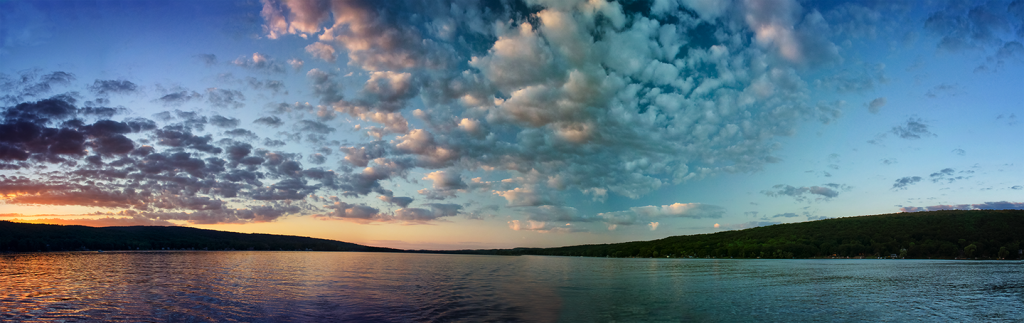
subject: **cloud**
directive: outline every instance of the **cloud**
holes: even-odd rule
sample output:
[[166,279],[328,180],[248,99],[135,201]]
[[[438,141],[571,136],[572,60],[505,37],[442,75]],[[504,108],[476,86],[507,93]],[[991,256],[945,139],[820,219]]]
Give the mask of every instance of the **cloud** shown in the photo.
[[962,149],[958,148],[951,151],[951,152],[955,154],[960,156],[964,156],[966,155],[966,151]]
[[163,96],[155,100],[161,103],[166,106],[179,106],[185,103],[192,101],[201,99],[202,95],[194,91],[182,90],[181,91],[170,93]]
[[675,203],[670,205],[654,206],[633,207],[628,210],[622,211],[599,213],[597,216],[603,219],[604,222],[611,225],[627,225],[644,224],[656,219],[671,218],[690,218],[694,219],[707,218],[721,218],[725,212],[724,208],[712,205],[696,203]]
[[165,220],[157,220],[144,217],[133,217],[129,218],[121,217],[104,217],[102,218],[80,218],[76,219],[56,218],[34,218],[30,220],[20,220],[19,222],[52,224],[67,225],[78,225],[94,227],[125,226],[177,226],[173,223]]
[[1002,201],[998,202],[988,202],[977,204],[938,205],[921,207],[908,206],[906,207],[901,207],[900,212],[906,212],[936,211],[938,210],[995,210],[1018,209],[1024,209],[1024,203],[1020,202],[1015,202]]
[[55,86],[67,86],[77,78],[71,73],[60,71],[56,71],[40,76],[38,71],[34,70],[21,71],[16,76],[0,73],[0,92],[7,93],[0,97],[0,100],[8,104],[17,104],[29,98],[39,99],[51,92]]
[[910,176],[904,177],[896,180],[892,187],[893,190],[902,190],[906,189],[909,185],[913,185],[921,181],[922,178],[918,176]]
[[[803,121],[830,122],[841,116],[843,102],[809,102],[808,82],[798,71],[843,63],[837,47],[828,40],[832,27],[822,14],[793,2],[717,4],[686,2],[707,19],[733,19],[729,12],[740,13],[735,30],[688,19],[676,21],[638,13],[630,19],[618,3],[539,4],[528,12],[478,6],[472,2],[453,6],[419,2],[386,7],[360,1],[305,4],[264,0],[262,13],[266,35],[273,39],[295,34],[310,40],[303,44],[318,54],[330,46],[337,55],[347,54],[351,68],[362,69],[369,80],[348,99],[338,76],[327,70],[313,69],[306,73],[326,118],[342,113],[366,123],[357,127],[376,142],[372,159],[413,161],[423,171],[489,169],[511,181],[489,191],[516,207],[564,204],[561,195],[577,191],[603,202],[611,194],[636,199],[669,184],[678,184],[715,174],[758,171],[767,163],[777,162],[775,137],[792,135]],[[727,41],[711,39],[690,45],[683,36],[700,28],[702,33],[749,35]],[[408,102],[419,96],[426,108],[410,113],[421,121],[423,129],[414,129],[406,119]],[[364,167],[368,161],[358,144],[347,146],[349,167]],[[365,187],[378,185],[380,179],[351,175],[353,192],[372,192]],[[872,84],[884,81],[884,66],[873,66],[867,75]],[[448,197],[452,192],[428,188],[420,193],[429,198]],[[476,41],[465,43],[451,41],[456,34]],[[764,67],[752,70],[737,61]],[[290,112],[299,106],[287,105]]]
[[893,127],[890,133],[904,139],[920,139],[923,137],[931,137],[936,135],[928,131],[928,125],[924,123],[924,121],[918,118],[910,118],[902,125]]
[[90,91],[100,96],[107,96],[111,94],[122,94],[120,95],[135,93],[139,91],[139,89],[137,85],[129,81],[123,80],[95,80],[93,84],[88,87]]
[[[812,197],[816,201],[828,201],[838,196],[840,189],[849,190],[848,186],[841,184],[829,183],[822,186],[796,187],[790,185],[780,184],[773,186],[772,189],[761,191],[761,193],[772,197],[785,196],[789,196],[800,202],[809,201]],[[806,195],[811,193],[811,196]]]
[[210,118],[210,124],[213,124],[215,126],[225,128],[233,128],[237,127],[240,123],[239,119],[228,117],[224,117],[219,115],[215,115]]
[[874,99],[867,104],[868,109],[870,113],[876,114],[880,111],[881,107],[885,105],[886,103],[886,98],[884,97],[881,97]]
[[207,66],[212,66],[217,64],[218,62],[217,58],[215,54],[198,54],[194,56],[196,57],[195,58],[201,61]]
[[[1007,7],[1003,7],[1000,3],[993,2],[974,5],[967,3],[949,3],[945,8],[930,15],[925,21],[924,28],[942,38],[937,45],[937,49],[954,52],[983,49],[999,46],[1003,43],[1000,36],[1013,32],[1013,18],[1008,17]],[[1015,20],[1020,22],[1020,17]]]
[[212,106],[220,108],[228,108],[237,109],[244,106],[245,97],[243,93],[237,90],[213,88],[208,88],[206,92],[207,101]]
[[284,124],[283,120],[276,116],[270,116],[266,117],[262,117],[257,119],[252,122],[254,123],[272,127],[276,128]]
[[508,223],[510,229],[517,231],[535,231],[543,233],[553,232],[558,233],[584,232],[587,230],[580,228],[578,228],[569,223],[559,224],[526,220],[521,221],[519,220],[510,220]]
[[264,80],[260,80],[253,77],[246,77],[245,79],[250,88],[261,91],[263,90],[267,90],[274,94],[278,94],[282,93],[287,95],[288,92],[283,82],[279,80],[272,80],[268,79]]
[[252,54],[250,57],[244,56],[240,56],[231,62],[233,65],[257,71],[268,73],[284,73],[285,71],[284,67],[274,59],[266,55],[257,52]]
[[958,84],[950,84],[942,83],[930,89],[926,92],[926,96],[930,98],[935,98],[941,96],[956,96],[962,93],[961,86]]
[[334,49],[331,45],[321,42],[316,42],[305,47],[306,52],[310,54],[327,62],[332,63],[336,61],[337,56]]
[[774,215],[770,218],[777,218],[781,217],[788,218],[798,217],[799,215],[789,212],[791,213],[783,213]]
[[293,69],[297,71],[302,68],[303,64],[304,66],[304,61],[299,59],[296,59],[292,58],[294,59],[289,59],[287,62]]
[[527,220],[538,222],[590,222],[599,221],[600,217],[588,216],[580,214],[576,208],[559,206],[545,205],[541,206],[524,208],[520,211],[525,214]]

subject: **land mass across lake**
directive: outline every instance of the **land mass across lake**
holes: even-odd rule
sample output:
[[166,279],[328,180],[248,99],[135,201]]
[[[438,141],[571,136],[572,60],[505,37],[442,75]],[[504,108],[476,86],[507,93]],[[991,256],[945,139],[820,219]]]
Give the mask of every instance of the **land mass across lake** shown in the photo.
[[338,241],[305,237],[264,234],[249,234],[181,227],[135,226],[123,227],[94,227],[20,223],[0,220],[0,252],[72,251],[83,250],[280,250],[431,253],[462,254],[586,256],[590,257],[697,258],[871,258],[946,259],[1024,259],[1021,242],[1024,238],[1024,210],[945,210],[937,211],[859,216],[774,225],[732,231],[671,237],[649,241],[542,248],[485,249],[471,250],[406,250],[368,246]]

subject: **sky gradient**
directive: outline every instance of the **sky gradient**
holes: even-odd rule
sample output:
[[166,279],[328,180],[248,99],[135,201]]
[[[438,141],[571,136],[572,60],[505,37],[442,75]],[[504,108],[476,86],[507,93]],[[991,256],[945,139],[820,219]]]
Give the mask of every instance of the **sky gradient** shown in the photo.
[[642,240],[847,216],[941,209],[1022,209],[1024,199],[1024,0],[979,2],[738,0],[570,1],[263,1],[6,1],[0,7],[0,220],[87,225],[182,225],[222,230],[311,236],[385,247],[424,249],[539,247]]

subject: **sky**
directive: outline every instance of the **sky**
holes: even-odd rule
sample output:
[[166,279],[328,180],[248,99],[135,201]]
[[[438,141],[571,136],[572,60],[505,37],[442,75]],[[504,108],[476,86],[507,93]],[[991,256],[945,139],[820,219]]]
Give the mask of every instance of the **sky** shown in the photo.
[[373,1],[0,1],[0,220],[97,226],[177,225],[220,230],[307,236],[402,249],[456,249],[541,247],[633,241],[851,216],[946,209],[1024,209],[1024,1],[947,1],[641,0]]

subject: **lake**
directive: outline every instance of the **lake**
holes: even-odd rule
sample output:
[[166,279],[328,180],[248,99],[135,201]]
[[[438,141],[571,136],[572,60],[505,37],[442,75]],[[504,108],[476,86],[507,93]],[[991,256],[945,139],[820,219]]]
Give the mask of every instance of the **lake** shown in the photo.
[[173,251],[169,252],[36,253],[0,255],[0,320],[111,321],[261,322],[266,321],[411,321],[592,322],[691,321],[729,322],[746,321],[986,321],[1024,321],[1024,263],[1017,261],[857,260],[643,259],[326,252]]

